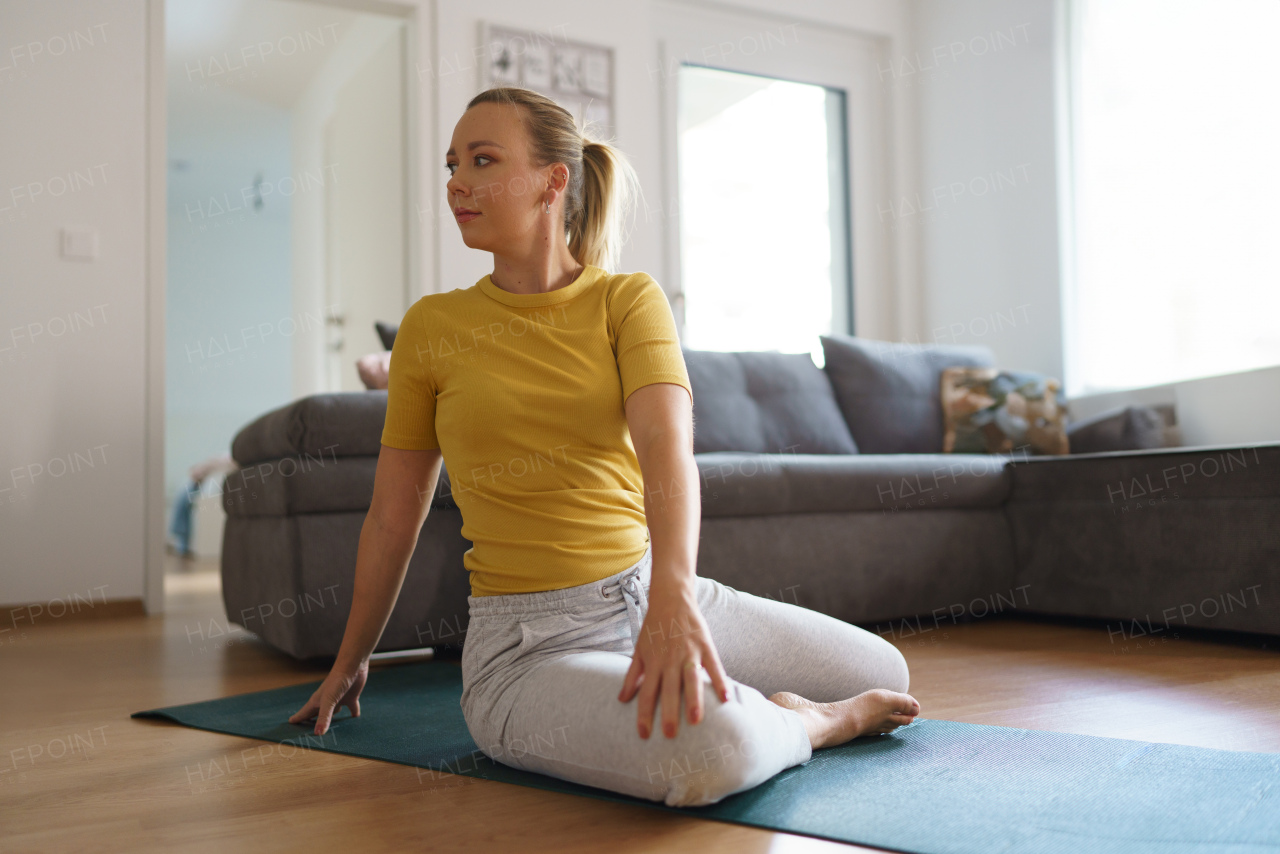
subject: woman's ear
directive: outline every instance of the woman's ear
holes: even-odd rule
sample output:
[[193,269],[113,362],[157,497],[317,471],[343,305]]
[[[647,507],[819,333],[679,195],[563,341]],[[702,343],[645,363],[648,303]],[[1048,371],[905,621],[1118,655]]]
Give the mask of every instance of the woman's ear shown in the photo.
[[557,163],[553,165],[550,177],[550,184],[549,189],[553,189],[557,192],[562,192],[567,186],[569,178],[569,170],[563,163]]

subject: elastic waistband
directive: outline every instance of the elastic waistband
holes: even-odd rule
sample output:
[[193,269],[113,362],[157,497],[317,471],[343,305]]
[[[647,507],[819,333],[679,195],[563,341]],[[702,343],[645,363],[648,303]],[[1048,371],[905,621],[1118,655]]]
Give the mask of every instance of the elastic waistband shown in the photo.
[[574,610],[605,602],[609,597],[606,587],[616,589],[620,580],[631,574],[636,574],[642,584],[649,584],[651,575],[652,549],[650,544],[641,558],[631,566],[611,576],[582,585],[552,590],[476,597],[468,596],[469,613],[471,617],[505,614],[527,614]]

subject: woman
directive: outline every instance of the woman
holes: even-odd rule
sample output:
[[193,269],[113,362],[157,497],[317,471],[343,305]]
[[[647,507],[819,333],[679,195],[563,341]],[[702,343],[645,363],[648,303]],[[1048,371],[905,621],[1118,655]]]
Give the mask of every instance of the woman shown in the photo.
[[[648,274],[613,274],[623,212],[635,189],[635,175],[617,149],[582,137],[568,111],[533,91],[508,87],[488,90],[473,98],[455,129],[447,156],[448,198],[466,246],[494,253],[494,270],[471,288],[423,297],[406,313],[392,349],[387,413],[372,503],[359,542],[352,610],[332,672],[291,722],[315,721],[315,733],[323,734],[341,705],[358,717],[370,657],[391,612],[447,455],[453,495],[462,513],[472,594],[462,662],[464,718],[480,749],[497,762],[674,805],[711,804],[809,759],[813,750],[909,724],[918,713],[902,655],[884,639],[818,612],[741,592],[695,574],[700,518],[698,471],[693,458],[692,394],[669,303]],[[658,706],[663,734],[650,737]]]

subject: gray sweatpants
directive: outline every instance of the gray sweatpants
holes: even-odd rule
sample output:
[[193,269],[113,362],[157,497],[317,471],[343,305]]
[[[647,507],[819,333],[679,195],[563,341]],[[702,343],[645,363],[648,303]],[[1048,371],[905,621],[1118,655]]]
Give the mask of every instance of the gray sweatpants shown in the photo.
[[559,590],[469,598],[470,620],[462,658],[462,708],[469,731],[481,750],[496,762],[675,806],[706,805],[755,786],[784,769],[807,761],[813,753],[799,713],[767,701],[771,694],[785,690],[822,703],[844,699],[874,688],[907,691],[909,674],[902,655],[882,637],[799,605],[747,594],[710,579],[697,577],[696,597],[729,678],[730,700],[722,703],[702,673],[704,719],[689,725],[683,700],[677,737],[662,734],[660,698],[648,740],[637,733],[637,697],[624,704],[618,699],[647,607],[652,550],[631,567],[602,581]]

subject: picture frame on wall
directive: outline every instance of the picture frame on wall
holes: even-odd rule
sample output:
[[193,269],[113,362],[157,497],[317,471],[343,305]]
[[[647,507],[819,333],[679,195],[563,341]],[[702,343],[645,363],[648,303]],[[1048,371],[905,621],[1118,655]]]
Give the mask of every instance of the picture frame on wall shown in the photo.
[[559,32],[523,30],[481,21],[481,87],[518,86],[536,91],[554,100],[572,114],[579,128],[597,138],[610,139],[615,135],[614,112],[614,53],[611,47],[568,40]]

